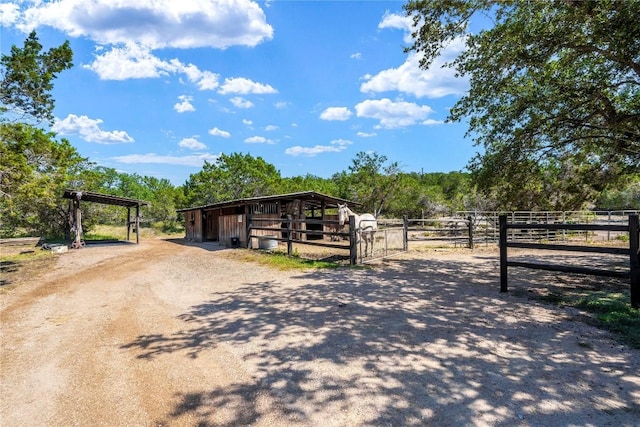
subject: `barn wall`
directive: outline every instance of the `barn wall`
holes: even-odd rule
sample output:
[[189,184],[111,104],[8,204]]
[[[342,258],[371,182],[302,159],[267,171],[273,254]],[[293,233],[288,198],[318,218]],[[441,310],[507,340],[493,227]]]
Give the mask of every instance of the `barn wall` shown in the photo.
[[218,220],[219,239],[219,243],[227,246],[231,246],[231,238],[238,238],[241,246],[246,246],[247,237],[246,234],[246,216],[242,214],[236,214],[232,215],[221,215]]
[[203,241],[202,222],[202,209],[193,209],[195,210],[184,211],[185,225],[185,238],[190,241],[201,242]]

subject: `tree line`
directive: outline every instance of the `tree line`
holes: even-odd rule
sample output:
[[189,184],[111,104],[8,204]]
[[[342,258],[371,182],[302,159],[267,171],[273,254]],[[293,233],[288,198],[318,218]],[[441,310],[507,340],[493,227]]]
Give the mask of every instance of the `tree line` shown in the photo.
[[[380,216],[431,216],[455,210],[576,210],[588,208],[603,210],[640,209],[640,19],[640,1],[596,1],[518,2],[494,0],[438,1],[408,0],[404,8],[414,23],[413,43],[405,51],[420,56],[422,67],[428,67],[446,44],[462,36],[467,48],[448,65],[470,80],[470,88],[452,108],[448,121],[469,120],[469,134],[482,150],[468,165],[468,172],[428,173],[406,172],[398,162],[376,153],[358,152],[347,169],[326,178],[312,176],[282,177],[276,167],[261,158],[241,153],[222,154],[215,162],[207,162],[182,185],[175,186],[166,179],[122,173],[84,159],[68,141],[42,128],[52,122],[55,102],[50,93],[57,75],[72,66],[73,53],[68,42],[45,51],[33,31],[21,47],[14,46],[0,59],[0,232],[3,237],[26,234],[61,235],[68,227],[69,205],[60,199],[65,187],[143,200],[152,203],[143,213],[146,224],[169,231],[181,226],[175,209],[243,198],[311,190],[361,203],[361,210]],[[121,221],[116,207],[89,204],[86,224]],[[493,27],[473,35],[466,30],[471,18],[480,14],[493,17]]]

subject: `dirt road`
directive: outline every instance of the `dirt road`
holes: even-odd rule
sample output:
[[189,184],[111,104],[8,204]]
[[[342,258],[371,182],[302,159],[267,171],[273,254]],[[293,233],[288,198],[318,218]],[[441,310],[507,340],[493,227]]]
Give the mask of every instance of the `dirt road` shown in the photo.
[[615,343],[606,333],[576,320],[578,312],[541,305],[497,292],[496,257],[486,253],[446,254],[425,258],[419,254],[406,255],[374,268],[283,272],[244,262],[212,245],[192,246],[164,240],[147,240],[140,245],[92,246],[60,256],[56,268],[40,279],[0,295],[2,346],[0,380],[0,426],[108,426],[311,425],[334,426],[385,425],[591,425],[640,426],[640,352]]

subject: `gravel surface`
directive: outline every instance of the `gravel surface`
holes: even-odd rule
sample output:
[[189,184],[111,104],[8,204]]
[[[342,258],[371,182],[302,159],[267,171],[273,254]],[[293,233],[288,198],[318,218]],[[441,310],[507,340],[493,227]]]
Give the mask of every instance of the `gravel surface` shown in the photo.
[[[583,322],[584,316],[577,310],[548,306],[519,296],[517,292],[499,294],[497,250],[422,251],[398,256],[368,268],[282,272],[239,260],[241,251],[225,250],[210,244],[187,244],[181,240],[145,240],[139,245],[95,245],[60,256],[55,268],[37,280],[0,294],[2,346],[0,372],[0,424],[4,426],[234,426],[238,425],[381,426],[433,425],[444,426],[640,426],[640,352],[616,343],[607,333]],[[511,288],[522,290],[548,279],[544,272],[521,270],[511,278]]]

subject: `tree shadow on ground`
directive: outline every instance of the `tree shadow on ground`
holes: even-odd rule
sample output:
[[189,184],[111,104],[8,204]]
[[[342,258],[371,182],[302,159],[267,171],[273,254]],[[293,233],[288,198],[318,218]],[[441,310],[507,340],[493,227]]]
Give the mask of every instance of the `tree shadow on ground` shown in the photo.
[[[605,333],[570,319],[575,313],[524,300],[513,293],[499,294],[498,259],[478,257],[471,263],[454,260],[396,259],[374,269],[343,269],[301,273],[289,280],[248,283],[235,291],[214,293],[210,300],[195,306],[180,316],[186,327],[173,335],[155,334],[141,336],[123,347],[136,350],[139,358],[152,359],[179,351],[189,359],[221,346],[235,355],[255,378],[253,382],[178,395],[169,420],[188,414],[200,420],[198,425],[245,425],[255,423],[270,415],[269,405],[259,404],[261,396],[277,404],[277,411],[289,424],[326,425],[561,425],[590,423],[596,425],[631,425],[640,415],[639,399],[640,383],[635,376],[640,364],[640,354],[609,341]],[[514,288],[554,279],[543,272],[520,269],[512,284]]]

